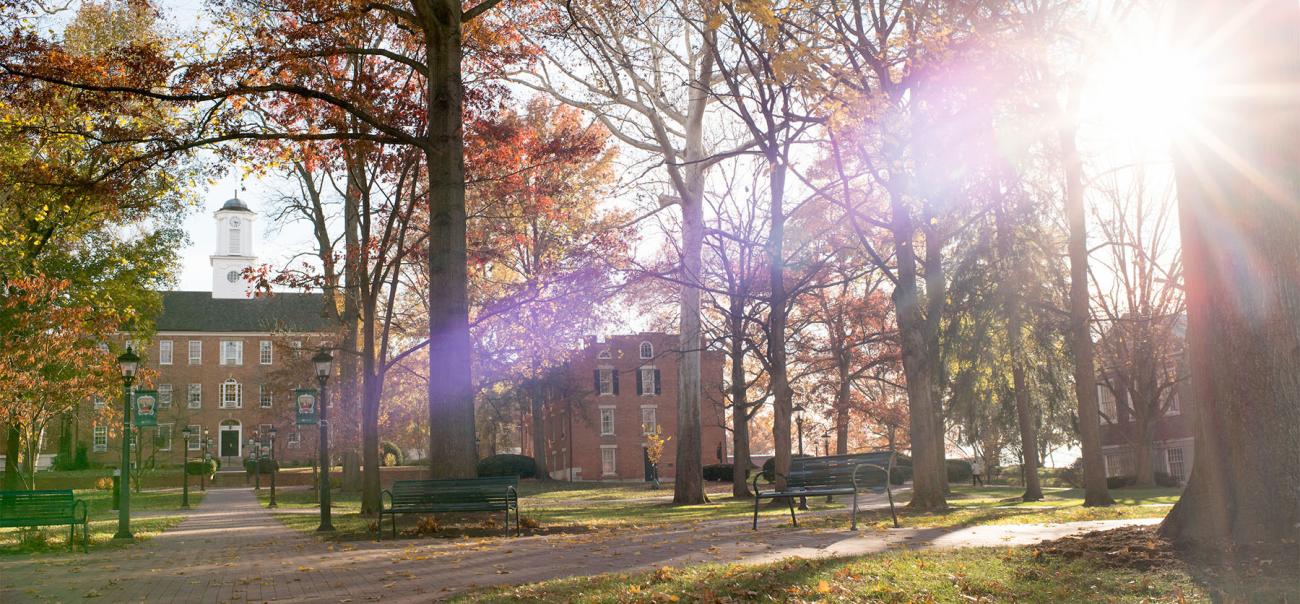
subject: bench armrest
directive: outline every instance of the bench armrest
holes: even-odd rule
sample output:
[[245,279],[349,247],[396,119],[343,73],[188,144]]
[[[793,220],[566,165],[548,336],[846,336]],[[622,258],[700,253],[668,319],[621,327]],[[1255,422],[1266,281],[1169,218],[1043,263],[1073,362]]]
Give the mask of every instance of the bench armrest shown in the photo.
[[387,509],[393,509],[393,504],[392,500],[393,498],[392,493],[388,490],[381,490],[381,511],[384,509],[383,500],[386,495],[388,499],[388,504]]
[[885,475],[884,482],[887,489],[891,478],[891,470],[876,464],[868,463],[855,465],[852,474],[852,480],[855,490],[859,490],[858,477],[858,473],[861,468],[874,468],[883,471]]
[[517,509],[518,505],[518,493],[516,487],[512,485],[506,486],[506,495],[507,501],[513,500]]
[[[757,483],[759,478],[763,476],[761,471],[756,474],[752,481],[752,487],[755,494],[759,493],[758,492]],[[774,478],[779,477],[785,477],[785,474],[774,471]]]
[[[87,521],[88,512],[86,500],[81,499],[76,499],[72,507],[72,516],[74,521],[83,523]],[[81,513],[79,518],[77,514],[78,506],[80,506]]]

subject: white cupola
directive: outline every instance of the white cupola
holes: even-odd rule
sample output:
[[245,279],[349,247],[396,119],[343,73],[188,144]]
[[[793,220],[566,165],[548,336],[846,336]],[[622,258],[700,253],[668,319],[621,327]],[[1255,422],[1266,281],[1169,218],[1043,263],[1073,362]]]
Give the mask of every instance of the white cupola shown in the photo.
[[225,202],[214,214],[217,232],[215,253],[210,257],[213,274],[212,297],[217,298],[245,298],[249,289],[247,282],[242,278],[242,270],[254,266],[256,259],[252,252],[253,222],[257,215],[252,211],[237,196]]

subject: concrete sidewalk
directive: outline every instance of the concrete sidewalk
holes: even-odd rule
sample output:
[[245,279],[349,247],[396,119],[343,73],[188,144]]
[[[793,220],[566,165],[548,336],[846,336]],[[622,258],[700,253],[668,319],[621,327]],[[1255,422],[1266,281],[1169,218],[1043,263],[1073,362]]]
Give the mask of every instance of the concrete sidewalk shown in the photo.
[[193,602],[360,602],[365,601],[426,602],[478,587],[507,583],[524,583],[560,577],[641,570],[664,565],[680,566],[703,562],[763,562],[792,556],[813,557],[866,554],[896,547],[925,548],[1025,545],[1078,532],[1158,520],[1080,522],[1051,525],[998,525],[951,529],[846,530],[798,529],[778,525],[773,511],[758,532],[749,530],[748,520],[709,521],[685,525],[583,534],[481,539],[434,539],[328,544],[284,527],[259,506],[250,489],[211,489],[199,508],[181,525],[147,542],[119,550],[85,554],[0,559],[0,602],[74,601],[90,597],[106,601]]

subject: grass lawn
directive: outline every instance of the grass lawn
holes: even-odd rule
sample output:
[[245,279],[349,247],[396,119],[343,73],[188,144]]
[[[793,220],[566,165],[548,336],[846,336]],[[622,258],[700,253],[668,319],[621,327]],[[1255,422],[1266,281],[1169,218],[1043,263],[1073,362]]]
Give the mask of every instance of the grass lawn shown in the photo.
[[[750,518],[753,501],[732,498],[729,485],[710,485],[712,503],[693,506],[673,506],[665,499],[672,495],[668,489],[653,490],[644,485],[523,481],[521,485],[521,516],[536,523],[536,528],[525,528],[525,533],[577,533],[614,528],[644,528],[710,520]],[[1092,520],[1163,517],[1178,496],[1178,489],[1119,489],[1111,492],[1119,504],[1108,508],[1082,508],[1082,492],[1076,489],[1046,488],[1044,501],[1029,503],[1019,502],[1020,488],[1000,486],[975,488],[962,486],[953,488],[950,511],[935,514],[912,513],[906,509],[906,492],[898,502],[900,525],[907,527],[959,527],[988,524],[1053,523]],[[359,494],[333,492],[333,523],[338,530],[331,540],[362,540],[372,538],[370,527],[374,520],[359,516]],[[444,515],[436,516],[449,530],[439,532],[448,536],[495,536],[501,533],[500,515],[480,513],[449,519]],[[829,514],[801,519],[800,526],[843,528],[846,498],[840,497],[828,505],[822,497],[808,498],[811,510],[839,510]],[[279,491],[278,502],[282,509],[317,508],[313,491],[298,489]],[[319,516],[298,512],[277,514],[277,518],[292,528],[308,532],[318,527]],[[861,526],[885,528],[893,525],[887,510],[860,512]],[[761,516],[766,524],[787,523],[784,510],[764,509]],[[398,532],[418,524],[418,514],[398,517]],[[264,505],[269,501],[269,494],[264,488],[258,495]]]
[[[130,495],[130,506],[132,514],[131,529],[136,541],[147,539],[181,522],[185,518],[180,509],[181,493],[178,489],[164,490],[148,490]],[[0,555],[67,552],[68,526],[41,527],[37,530],[10,528],[0,529]],[[117,511],[111,509],[112,491],[88,490],[76,490],[76,497],[85,500],[88,507],[91,550],[121,547],[130,543],[114,541],[112,537],[117,530]],[[190,505],[196,508],[205,493],[190,491]],[[78,526],[77,535],[79,553],[81,534]],[[137,517],[141,512],[150,512],[146,517]],[[176,511],[172,514],[159,513],[165,511]]]
[[1185,571],[1174,568],[1140,571],[1108,568],[1089,561],[1036,556],[1030,548],[978,548],[958,550],[917,552],[901,551],[854,558],[820,559],[789,559],[762,565],[702,565],[679,569],[668,567],[646,572],[553,580],[524,586],[487,589],[462,596],[455,601],[469,603],[496,602],[577,602],[606,603],[677,602],[1197,602],[1210,600]]

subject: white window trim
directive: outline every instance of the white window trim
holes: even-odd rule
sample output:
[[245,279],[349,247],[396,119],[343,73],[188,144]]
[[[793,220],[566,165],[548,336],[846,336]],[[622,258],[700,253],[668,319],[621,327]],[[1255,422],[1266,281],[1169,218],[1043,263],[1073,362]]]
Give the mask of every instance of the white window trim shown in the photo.
[[597,358],[602,359],[612,359],[612,352],[607,348],[598,352]]
[[261,340],[259,343],[259,364],[264,365],[269,365],[273,364],[273,345],[271,341],[267,340]]
[[[657,368],[652,366],[644,366],[637,369],[640,373],[640,380],[642,385],[641,390],[641,396],[655,396],[655,373]],[[650,378],[647,381],[647,371]]]
[[162,429],[165,425],[168,429],[166,443],[166,445],[157,449],[160,451],[172,451],[174,436],[174,423],[161,423],[157,425],[156,432],[156,437],[162,433]]
[[[602,476],[617,476],[617,445],[600,445],[601,453],[601,458]],[[611,451],[610,459],[613,470],[607,472],[605,469],[605,451]]]
[[[107,426],[99,426],[97,425],[92,427],[92,448],[93,452],[106,452],[108,449],[108,439]],[[102,437],[103,445],[99,442]]]
[[[652,359],[654,355],[653,348],[653,344],[648,341],[642,341],[639,346],[639,355],[640,359]],[[647,355],[646,349],[649,348],[649,352]]]
[[[614,396],[614,376],[615,368],[608,366],[597,367],[600,377],[600,389],[599,396]],[[608,391],[605,389],[608,384]]]
[[[604,405],[599,407],[600,421],[600,436],[615,436],[616,422],[615,414],[616,406]],[[606,411],[609,415],[609,431],[605,432],[605,421]]]
[[157,388],[159,396],[158,405],[160,409],[167,409],[172,408],[174,401],[174,388],[172,384],[168,383],[159,384]]
[[[231,379],[221,383],[219,391],[219,407],[223,409],[238,409],[242,408],[242,384]],[[234,392],[234,399],[233,404],[228,402],[227,395],[228,389],[233,386]]]
[[[243,366],[243,340],[220,340],[219,353],[219,365],[226,366]],[[227,351],[233,351],[234,355],[228,355]]]
[[159,340],[159,365],[172,365],[174,361],[174,344],[172,340]]
[[105,408],[106,404],[105,400],[97,395],[91,395],[92,405],[94,409],[100,409]]
[[202,426],[199,424],[189,424],[188,426],[191,431],[187,438],[187,451],[200,451],[202,447]]
[[188,365],[202,365],[202,340],[188,340],[187,345],[187,353]]
[[272,408],[273,404],[273,390],[264,384],[259,384],[259,408]]
[[645,414],[645,410],[654,410],[655,419],[655,427],[659,427],[657,413],[657,405],[651,404],[644,404],[640,406],[641,412],[642,436],[651,434],[653,431],[646,429]]
[[[186,395],[187,401],[187,408],[192,409],[202,409],[202,388],[201,384],[192,383],[187,385]],[[195,394],[198,396],[191,396]]]
[[297,430],[288,433],[286,446],[289,448],[299,448],[301,441],[301,433]]

